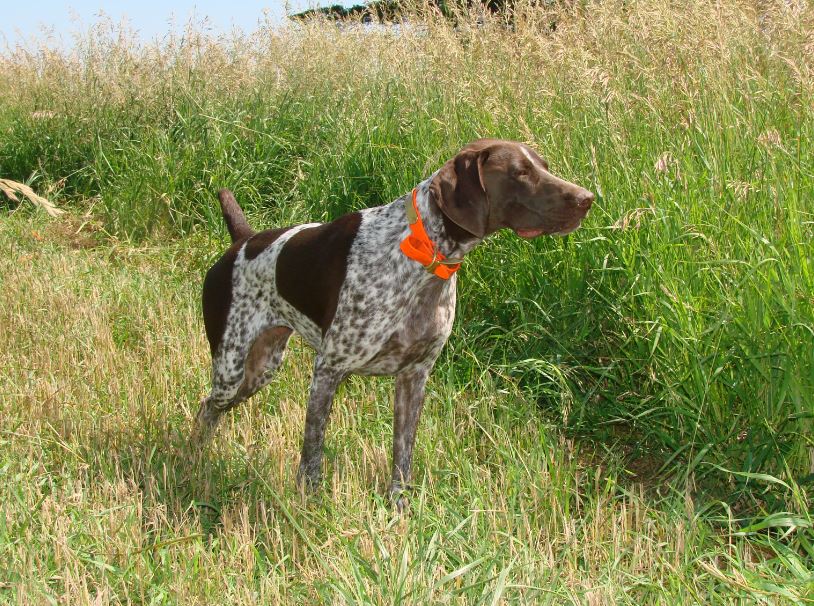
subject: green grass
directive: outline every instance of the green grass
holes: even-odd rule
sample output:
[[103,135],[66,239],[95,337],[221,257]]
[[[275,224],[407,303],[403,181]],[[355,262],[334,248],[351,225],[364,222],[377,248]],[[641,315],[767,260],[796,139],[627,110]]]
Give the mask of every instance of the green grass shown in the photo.
[[[81,601],[104,591],[103,601],[296,601],[445,602],[629,602],[802,601],[814,592],[810,489],[814,476],[814,246],[814,75],[810,4],[602,2],[563,8],[520,7],[511,30],[487,18],[482,28],[463,15],[455,26],[425,14],[426,27],[401,33],[344,31],[324,23],[216,41],[196,32],[152,46],[136,46],[102,24],[79,41],[73,53],[31,49],[0,56],[0,177],[28,183],[67,210],[69,217],[49,224],[19,208],[1,224],[0,370],[5,520],[0,528],[0,598]],[[232,417],[209,460],[188,462],[183,446],[191,413],[206,388],[208,363],[197,301],[202,273],[226,244],[214,191],[231,187],[257,227],[324,219],[393,200],[478,135],[526,140],[546,156],[554,172],[596,191],[598,201],[582,229],[567,238],[524,241],[501,233],[474,252],[461,272],[457,326],[432,379],[430,405],[419,434],[417,503],[409,519],[396,520],[382,501],[389,448],[390,383],[353,379],[341,394],[328,445],[329,497],[303,500],[292,483],[311,354],[298,344],[278,381]]]
[[[0,226],[4,304],[0,312],[0,391],[2,395],[0,557],[2,568],[0,599],[13,603],[380,603],[697,603],[802,600],[811,593],[809,518],[802,512],[767,517],[767,528],[749,528],[727,505],[696,498],[688,485],[632,476],[621,452],[566,438],[524,390],[498,387],[487,373],[463,385],[454,360],[444,361],[433,376],[416,452],[417,488],[409,515],[398,516],[386,501],[392,416],[390,379],[353,379],[340,390],[327,439],[325,492],[319,497],[303,497],[294,481],[312,353],[296,339],[283,370],[268,389],[228,416],[206,458],[193,458],[186,447],[191,417],[208,382],[208,358],[199,315],[197,282],[217,243],[200,236],[160,246],[93,245],[92,236],[76,237],[77,223],[51,222],[19,211]],[[752,490],[760,496],[779,479],[751,477]],[[802,488],[791,483],[785,494],[801,508],[806,504]],[[450,355],[473,356],[458,336],[450,344]]]

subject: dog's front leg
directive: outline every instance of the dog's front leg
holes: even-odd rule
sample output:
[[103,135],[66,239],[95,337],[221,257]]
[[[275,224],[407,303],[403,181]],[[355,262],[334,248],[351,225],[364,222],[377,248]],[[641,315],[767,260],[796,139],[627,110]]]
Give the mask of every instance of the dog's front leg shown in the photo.
[[321,463],[325,430],[331,409],[333,398],[338,387],[347,374],[327,365],[319,355],[315,361],[306,414],[304,437],[300,464],[297,476],[298,482],[305,485],[309,490],[315,490],[321,479]]
[[395,386],[392,478],[390,490],[391,495],[400,511],[404,507],[406,500],[402,494],[408,487],[411,475],[412,456],[417,427],[424,402],[425,392],[425,387],[431,368],[421,368],[402,373],[396,377]]

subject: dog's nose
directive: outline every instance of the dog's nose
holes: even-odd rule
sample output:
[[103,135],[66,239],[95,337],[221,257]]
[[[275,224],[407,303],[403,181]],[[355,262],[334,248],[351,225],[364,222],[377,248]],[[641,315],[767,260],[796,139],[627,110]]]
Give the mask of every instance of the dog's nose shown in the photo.
[[576,202],[578,207],[586,210],[590,208],[594,200],[594,194],[586,190],[584,191],[576,197]]

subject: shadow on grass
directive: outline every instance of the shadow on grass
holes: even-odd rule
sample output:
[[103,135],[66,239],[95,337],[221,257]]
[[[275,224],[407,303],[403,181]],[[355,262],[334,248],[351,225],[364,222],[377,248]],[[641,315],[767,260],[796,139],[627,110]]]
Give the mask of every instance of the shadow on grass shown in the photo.
[[97,433],[86,438],[78,449],[78,453],[89,466],[89,476],[105,478],[112,482],[125,481],[138,487],[143,499],[145,512],[159,507],[165,511],[169,524],[174,526],[190,518],[197,519],[205,535],[214,534],[223,524],[223,510],[246,503],[250,512],[256,510],[252,505],[268,500],[253,470],[262,465],[251,463],[251,453],[247,453],[248,460],[241,457],[223,457],[215,442],[199,449],[189,445],[189,430],[192,423],[184,422],[174,425],[162,420],[145,428],[134,423],[125,428]]

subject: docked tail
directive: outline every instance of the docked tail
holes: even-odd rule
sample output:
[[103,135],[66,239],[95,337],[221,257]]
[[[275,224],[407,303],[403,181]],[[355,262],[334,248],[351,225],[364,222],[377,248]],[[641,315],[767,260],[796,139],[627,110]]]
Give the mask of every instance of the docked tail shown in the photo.
[[249,225],[242,210],[238,204],[231,191],[227,189],[221,189],[218,193],[219,200],[224,218],[233,243],[239,239],[253,235],[255,233]]

